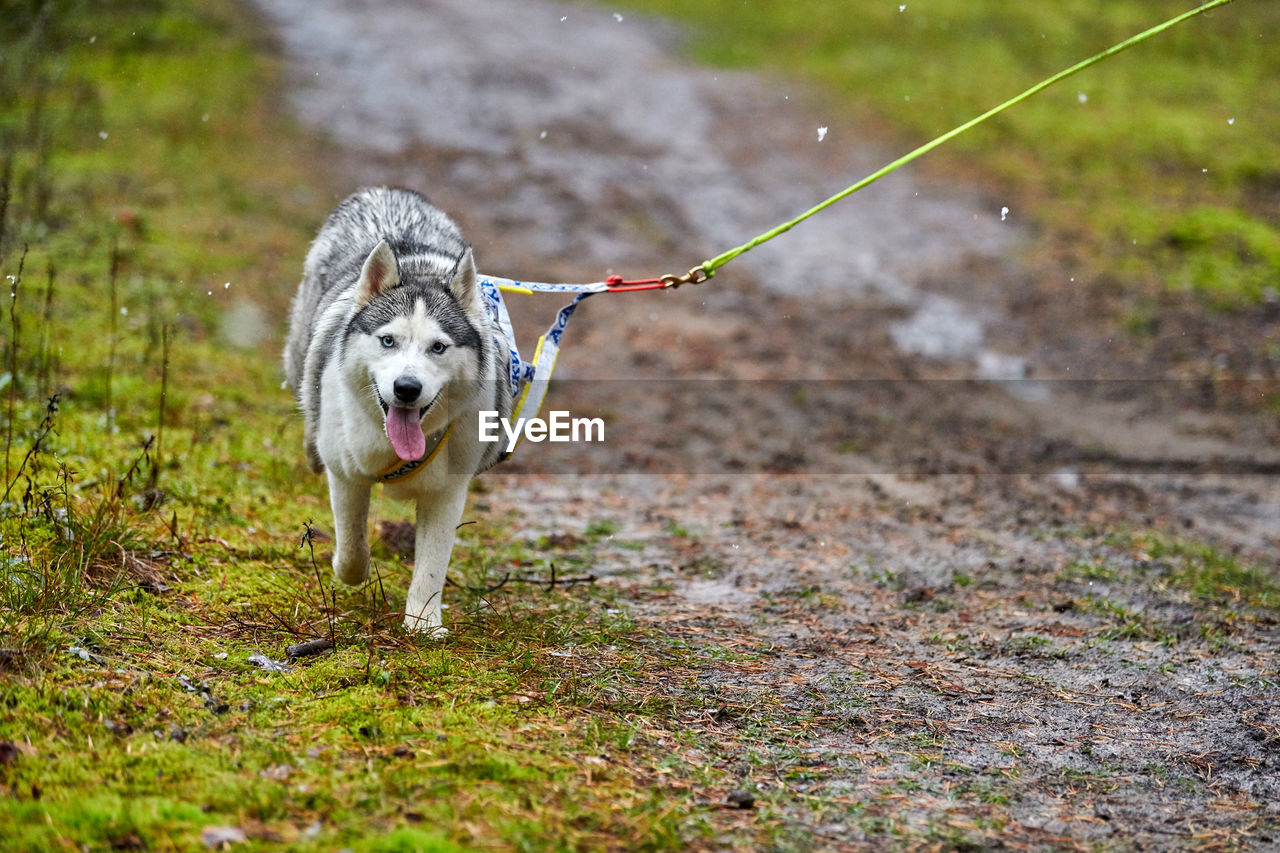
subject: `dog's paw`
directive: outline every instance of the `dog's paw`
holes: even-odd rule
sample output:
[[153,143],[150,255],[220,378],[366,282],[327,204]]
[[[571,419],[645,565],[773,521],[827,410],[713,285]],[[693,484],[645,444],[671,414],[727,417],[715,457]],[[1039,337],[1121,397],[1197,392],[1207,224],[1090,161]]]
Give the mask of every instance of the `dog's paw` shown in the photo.
[[368,559],[341,559],[335,556],[333,564],[334,575],[337,580],[348,585],[356,585],[364,583],[369,578],[369,564]]

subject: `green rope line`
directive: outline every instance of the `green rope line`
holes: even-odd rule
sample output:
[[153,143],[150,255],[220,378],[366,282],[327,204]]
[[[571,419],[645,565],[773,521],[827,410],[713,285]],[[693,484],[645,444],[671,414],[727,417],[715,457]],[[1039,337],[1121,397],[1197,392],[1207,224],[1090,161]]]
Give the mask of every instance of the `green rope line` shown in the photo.
[[746,243],[702,263],[699,268],[709,277],[717,269],[746,252],[786,232],[798,224],[973,127],[1058,82],[1178,24],[1212,9],[1229,3],[1234,0],[1212,0],[1203,5],[1166,21],[1111,47],[1048,78],[998,106],[915,149],[798,216],[758,236]]

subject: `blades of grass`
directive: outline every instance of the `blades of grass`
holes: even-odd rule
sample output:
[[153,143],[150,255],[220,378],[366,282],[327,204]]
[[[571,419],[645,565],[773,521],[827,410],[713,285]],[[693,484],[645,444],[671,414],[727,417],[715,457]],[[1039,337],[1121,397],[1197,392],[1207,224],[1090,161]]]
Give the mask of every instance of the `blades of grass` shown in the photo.
[[6,482],[12,482],[11,459],[19,381],[18,366],[18,355],[20,344],[20,325],[17,312],[17,302],[29,247],[25,244],[16,273],[10,280],[10,299],[9,314],[11,334],[8,349],[9,353],[5,466]]

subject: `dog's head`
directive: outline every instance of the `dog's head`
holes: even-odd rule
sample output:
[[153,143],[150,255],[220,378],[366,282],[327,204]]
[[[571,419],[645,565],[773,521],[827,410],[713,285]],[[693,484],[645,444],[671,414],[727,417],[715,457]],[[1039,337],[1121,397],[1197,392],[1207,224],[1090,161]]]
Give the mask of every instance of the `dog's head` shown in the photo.
[[444,427],[457,409],[473,396],[479,380],[482,306],[478,295],[477,274],[471,250],[467,249],[451,275],[439,276],[402,270],[389,244],[384,239],[365,259],[355,291],[355,313],[347,331],[346,358],[358,374],[358,381],[369,383],[371,394],[384,413],[387,438],[400,459],[417,460],[425,451],[424,425],[431,432]]

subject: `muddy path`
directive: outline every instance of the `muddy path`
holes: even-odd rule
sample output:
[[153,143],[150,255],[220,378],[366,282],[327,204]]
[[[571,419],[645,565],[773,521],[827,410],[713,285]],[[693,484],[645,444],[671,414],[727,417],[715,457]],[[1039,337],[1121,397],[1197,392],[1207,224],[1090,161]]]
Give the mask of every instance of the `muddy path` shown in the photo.
[[[1275,422],[1235,405],[1248,386],[1167,380],[1079,310],[1036,312],[1054,288],[1018,267],[1016,254],[1028,238],[995,200],[968,188],[936,185],[901,172],[739,261],[696,291],[594,298],[579,311],[567,338],[550,404],[608,421],[608,441],[594,448],[541,446],[487,477],[473,512],[511,518],[528,535],[580,533],[587,524],[609,522],[616,531],[594,567],[626,592],[638,622],[697,646],[740,653],[631,687],[678,697],[687,716],[649,726],[643,737],[691,768],[716,767],[769,802],[800,848],[874,845],[876,839],[1020,846],[1216,847],[1280,845],[1280,634],[1273,609],[1212,590],[1191,595],[1189,575],[1237,558],[1277,578],[1280,508]],[[393,2],[258,0],[290,63],[295,112],[345,149],[339,168],[355,183],[399,183],[423,190],[462,223],[486,272],[530,279],[587,280],[680,271],[790,216],[887,160],[817,98],[785,83],[688,67],[671,27],[594,7],[507,0]],[[529,338],[556,306],[512,305]],[[714,817],[729,840],[755,817],[724,811]]]

